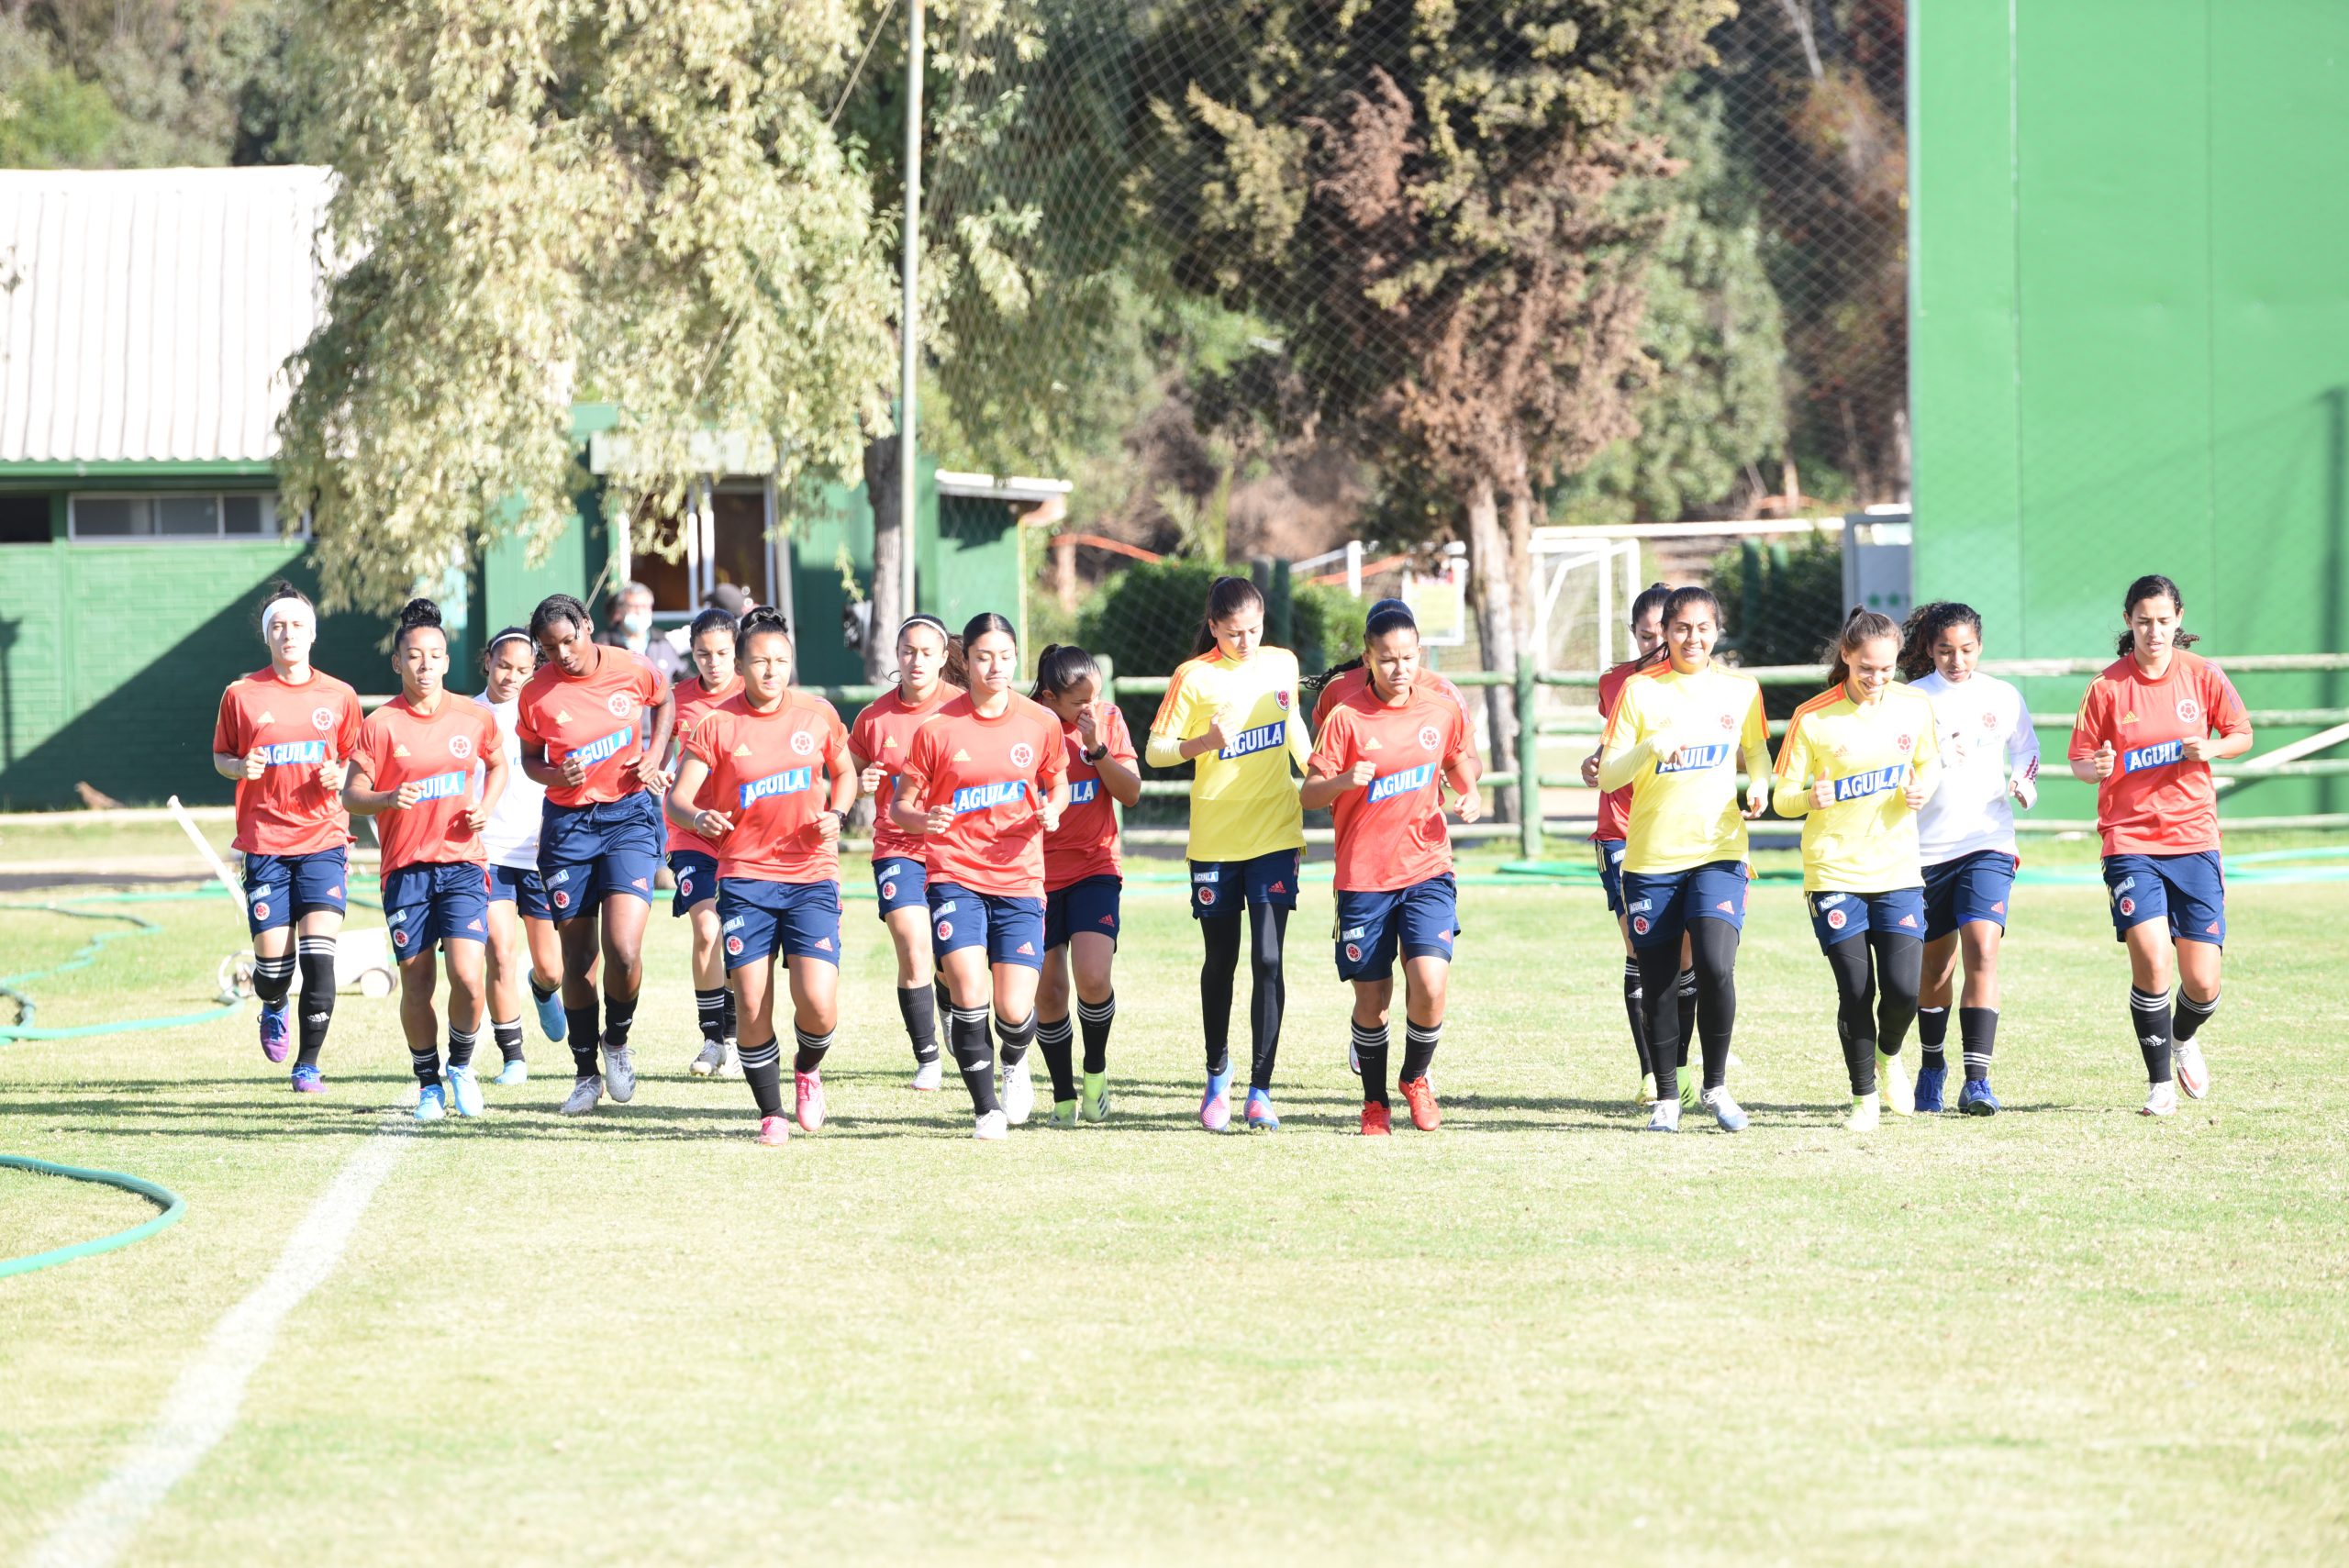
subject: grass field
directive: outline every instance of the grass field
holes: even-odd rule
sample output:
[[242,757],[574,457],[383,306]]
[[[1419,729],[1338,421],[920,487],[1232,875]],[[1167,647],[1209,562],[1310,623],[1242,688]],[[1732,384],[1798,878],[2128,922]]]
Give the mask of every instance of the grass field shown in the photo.
[[[1638,1136],[1611,926],[1588,890],[1471,885],[1442,1056],[1443,1130],[1359,1141],[1320,889],[1297,920],[1279,1136],[1212,1138],[1197,1129],[1194,940],[1173,887],[1130,895],[1109,1126],[974,1146],[961,1094],[913,1095],[871,904],[852,902],[844,1026],[828,1073],[834,1125],[773,1152],[753,1147],[747,1089],[685,1076],[694,1041],[679,925],[658,911],[637,1103],[562,1121],[566,1058],[532,1036],[533,1084],[492,1094],[489,1119],[411,1131],[334,1271],[292,1315],[228,1434],[132,1540],[129,1562],[943,1561],[2315,1562],[2349,1558],[2349,1028],[2343,981],[2349,884],[2238,889],[2224,1011],[2206,1033],[2216,1091],[2166,1124],[2145,1121],[2121,965],[2094,887],[2028,887],[2019,903],[1997,1077],[2009,1114],[1846,1132],[1830,985],[1790,889],[1758,891],[1740,975],[1744,1135]],[[0,1150],[145,1174],[186,1195],[184,1222],[128,1250],[0,1283],[0,1557],[14,1562],[120,1459],[222,1315],[263,1279],[318,1192],[381,1127],[408,1080],[391,1005],[344,997],[326,1060],[331,1095],[297,1102],[253,1046],[251,1020],[0,1051]],[[38,984],[46,1026],[198,1008],[239,929],[224,900],[137,906],[161,931],[117,942],[106,963]],[[131,1224],[151,1211],[129,1197],[0,1171],[0,1257]],[[40,967],[86,940],[83,923],[0,910],[0,972]]]

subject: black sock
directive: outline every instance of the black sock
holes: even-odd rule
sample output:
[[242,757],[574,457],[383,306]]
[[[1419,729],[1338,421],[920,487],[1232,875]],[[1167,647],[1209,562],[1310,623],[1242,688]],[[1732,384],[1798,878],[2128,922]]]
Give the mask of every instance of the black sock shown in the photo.
[[1097,1004],[1077,1000],[1076,1012],[1083,1040],[1083,1071],[1088,1074],[1106,1073],[1106,1055],[1108,1038],[1117,1010],[1114,994]]
[[1071,1019],[1065,1016],[1057,1019],[1037,1018],[1034,1038],[1046,1063],[1052,1085],[1053,1099],[1056,1104],[1075,1099],[1077,1095],[1073,1060],[1073,1029]]
[[607,995],[604,1005],[605,1024],[604,1040],[608,1048],[616,1050],[627,1048],[639,998],[635,995],[622,999]]
[[1735,964],[1741,934],[1738,929],[1722,919],[1704,917],[1690,921],[1690,938],[1699,994],[1698,1021],[1703,1067],[1702,1087],[1709,1091],[1724,1085],[1737,1015]]
[[2132,1030],[2139,1040],[2150,1083],[2156,1084],[2172,1081],[2172,1019],[2168,995],[2143,992],[2132,986],[2129,997]]
[[440,1055],[437,1048],[431,1048],[423,1051],[410,1051],[412,1071],[419,1085],[425,1087],[433,1087],[440,1083]]
[[1352,1042],[1357,1060],[1366,1102],[1384,1106],[1390,1105],[1386,1076],[1390,1035],[1387,1024],[1365,1025],[1357,1021],[1352,1023]]
[[777,1041],[771,1040],[759,1045],[742,1047],[738,1054],[745,1077],[751,1089],[762,1118],[782,1115],[783,1104],[780,1084],[780,1049]]
[[902,1020],[918,1063],[926,1064],[938,1060],[940,1052],[936,1026],[937,1013],[935,994],[932,985],[897,987],[896,996]]
[[723,992],[723,1026],[722,1040],[726,1043],[736,1043],[738,1037],[738,1001],[729,985]]
[[1000,1109],[995,1088],[988,1007],[952,1008],[949,1015],[949,1043],[972,1099],[975,1114],[982,1115]]
[[1236,911],[1198,921],[1206,950],[1199,980],[1207,1073],[1211,1077],[1229,1073],[1229,1029],[1236,971],[1241,944],[1241,915]]
[[722,1046],[726,1036],[725,1000],[730,993],[723,986],[712,989],[696,988],[695,993],[698,1028],[706,1043]]
[[252,979],[253,989],[257,998],[265,1005],[273,1007],[283,1003],[291,988],[296,966],[295,954],[290,951],[274,958],[256,958]]
[[1857,1097],[1877,1092],[1875,986],[1870,947],[1864,934],[1854,934],[1829,946],[1826,955],[1838,992],[1837,1028],[1843,1050],[1852,1095]]
[[1678,1016],[1676,998],[1677,954],[1665,943],[1635,951],[1635,959],[1641,970],[1642,1002],[1646,1015],[1649,1054],[1659,1102],[1678,1098],[1678,1066],[1687,1048],[1677,1036]]
[[448,1034],[448,1062],[451,1067],[470,1067],[478,1038],[478,1029],[472,1031],[461,1031],[451,1023]]
[[1944,1050],[1950,1009],[1945,1006],[1937,1007],[1920,1007],[1917,1017],[1917,1030],[1921,1056],[1921,1067],[1928,1069],[1946,1068]]
[[1626,1009],[1641,1073],[1644,1077],[1653,1072],[1647,1034],[1643,992],[1637,960],[1627,956],[1623,970],[1623,992]]
[[794,1025],[796,1051],[793,1070],[797,1073],[810,1073],[819,1071],[825,1055],[830,1047],[834,1037],[831,1031],[818,1036],[810,1034]]
[[536,1000],[541,1003],[555,996],[560,988],[560,983],[541,988],[535,973],[527,976],[529,985]]
[[297,938],[298,965],[301,973],[298,1064],[316,1067],[334,1011],[336,993],[335,968],[337,939],[333,937],[305,936]]
[[1263,904],[1250,906],[1252,989],[1252,1056],[1251,1090],[1270,1090],[1285,1010],[1284,940],[1288,910],[1276,906]]
[[1037,1020],[1032,1006],[1029,1017],[1017,1025],[1007,1022],[998,1014],[994,1020],[1001,1063],[1007,1068],[1023,1062],[1036,1035]]
[[2217,1010],[2221,997],[2215,994],[2206,1001],[2196,1001],[2181,986],[2176,997],[2173,1030],[2173,1040],[2179,1043],[2192,1041],[2200,1028]]
[[507,1022],[492,1022],[493,1038],[504,1062],[510,1062],[522,1060],[524,1056],[523,1027],[519,1019]]
[[1675,999],[1679,1029],[1679,1066],[1685,1069],[1688,1064],[1691,1042],[1695,1040],[1698,994],[1696,974],[1693,968],[1684,968],[1678,972],[1675,988]]
[[599,1011],[596,1002],[591,1001],[582,1007],[565,1006],[566,1029],[566,1044],[573,1059],[576,1076],[583,1078],[597,1074],[600,1071],[597,1051],[597,1032]]
[[1423,1027],[1407,1018],[1406,1045],[1399,1078],[1404,1083],[1419,1081],[1426,1076],[1440,1041],[1442,1024]]
[[1997,1008],[1960,1006],[1959,1016],[1965,1080],[1968,1082],[1987,1082],[1995,1043],[1998,1015]]

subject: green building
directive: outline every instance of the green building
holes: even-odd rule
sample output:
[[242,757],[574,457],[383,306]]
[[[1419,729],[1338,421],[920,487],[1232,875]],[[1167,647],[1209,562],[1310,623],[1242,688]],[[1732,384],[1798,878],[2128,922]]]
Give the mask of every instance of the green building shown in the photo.
[[[306,519],[279,515],[273,428],[286,398],[282,366],[315,329],[325,292],[311,246],[330,187],[327,170],[278,168],[87,172],[0,171],[0,810],[76,806],[81,784],[123,802],[227,801],[231,789],[208,766],[211,725],[226,682],[265,662],[254,610],[264,585],[280,575],[316,594]],[[529,567],[519,544],[501,543],[425,585],[450,615],[460,670],[472,671],[486,633],[519,622],[547,593],[573,592],[600,612],[610,585],[635,576],[654,589],[658,621],[685,621],[720,582],[785,608],[798,634],[803,680],[829,685],[862,680],[862,659],[844,632],[871,578],[873,517],[863,492],[836,485],[785,495],[768,474],[711,473],[668,531],[676,552],[635,557],[604,525],[593,493],[546,562]],[[1020,517],[1067,490],[1052,482],[943,473],[924,462],[916,553],[921,606],[955,618],[1024,605]],[[323,617],[315,662],[369,694],[392,689],[381,620],[344,613]],[[615,411],[585,405],[574,417],[591,473]]]

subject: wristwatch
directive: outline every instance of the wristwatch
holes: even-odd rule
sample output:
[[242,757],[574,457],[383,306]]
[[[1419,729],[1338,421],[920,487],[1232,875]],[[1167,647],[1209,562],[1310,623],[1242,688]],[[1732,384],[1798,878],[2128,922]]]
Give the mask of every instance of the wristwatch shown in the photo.
[[1080,759],[1087,764],[1097,764],[1108,755],[1108,748],[1105,742],[1089,751],[1080,751]]

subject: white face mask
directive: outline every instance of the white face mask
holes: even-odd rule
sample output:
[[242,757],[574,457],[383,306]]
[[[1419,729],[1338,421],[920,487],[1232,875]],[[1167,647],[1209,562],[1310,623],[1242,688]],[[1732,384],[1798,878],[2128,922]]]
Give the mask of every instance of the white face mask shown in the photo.
[[622,628],[631,636],[642,637],[648,634],[652,625],[652,617],[650,611],[640,610],[627,612],[622,618]]

